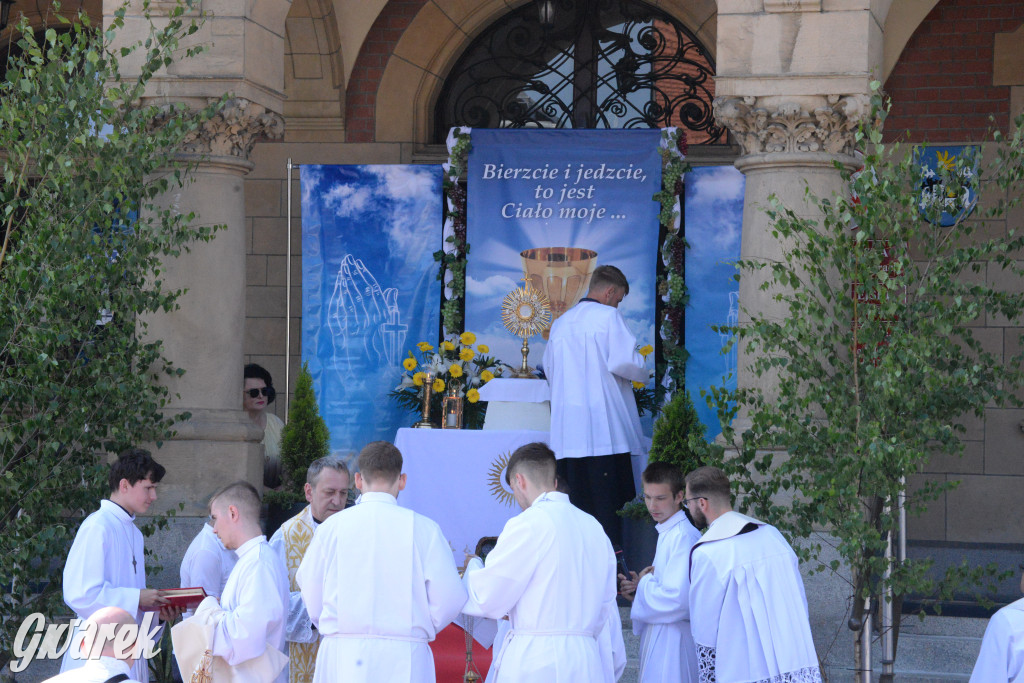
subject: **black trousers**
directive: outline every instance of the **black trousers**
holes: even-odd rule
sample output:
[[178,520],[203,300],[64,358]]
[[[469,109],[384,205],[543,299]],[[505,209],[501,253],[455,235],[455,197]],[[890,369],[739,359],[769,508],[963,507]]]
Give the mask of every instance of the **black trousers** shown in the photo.
[[616,549],[622,548],[622,518],[615,513],[627,502],[635,497],[635,491],[630,453],[564,459],[557,460],[557,473],[560,480],[568,485],[570,501],[576,506],[596,518]]

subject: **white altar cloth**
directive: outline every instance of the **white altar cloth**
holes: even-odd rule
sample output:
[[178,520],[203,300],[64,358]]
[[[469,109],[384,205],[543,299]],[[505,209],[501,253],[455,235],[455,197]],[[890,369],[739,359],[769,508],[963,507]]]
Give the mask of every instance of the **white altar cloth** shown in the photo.
[[488,430],[507,430],[512,431],[527,430],[548,432],[550,428],[550,390],[547,382],[543,380],[514,378],[495,378],[480,388],[480,399],[488,402],[483,429]]
[[399,505],[423,514],[437,522],[449,543],[457,566],[464,566],[466,552],[473,553],[480,537],[499,535],[508,519],[521,512],[504,480],[505,464],[513,451],[520,446],[535,441],[549,442],[549,432],[521,430],[455,430],[402,428],[398,430],[394,443],[403,455],[407,486],[398,496]]
[[523,402],[542,403],[550,400],[550,390],[546,380],[514,378],[495,378],[481,387],[479,391],[481,400],[486,401]]

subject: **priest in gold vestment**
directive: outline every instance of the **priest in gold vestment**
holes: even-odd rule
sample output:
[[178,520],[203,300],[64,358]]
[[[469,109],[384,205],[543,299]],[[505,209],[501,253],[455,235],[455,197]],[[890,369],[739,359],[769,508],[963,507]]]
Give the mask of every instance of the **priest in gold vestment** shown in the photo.
[[289,683],[312,683],[320,636],[312,623],[303,603],[295,577],[302,560],[318,526],[330,516],[344,508],[347,502],[350,476],[347,466],[338,458],[332,456],[316,460],[309,466],[304,492],[309,505],[297,515],[284,523],[272,536],[269,544],[283,559],[288,570],[290,598],[286,627],[289,661]]

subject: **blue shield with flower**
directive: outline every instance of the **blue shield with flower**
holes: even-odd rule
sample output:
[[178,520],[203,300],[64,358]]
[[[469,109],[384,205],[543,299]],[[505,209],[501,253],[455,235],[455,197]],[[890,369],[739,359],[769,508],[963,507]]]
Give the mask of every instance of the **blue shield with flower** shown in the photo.
[[977,202],[978,176],[978,148],[974,146],[929,146],[916,149],[916,159],[921,175],[921,184],[919,208],[923,217],[944,227],[954,226],[972,212]]

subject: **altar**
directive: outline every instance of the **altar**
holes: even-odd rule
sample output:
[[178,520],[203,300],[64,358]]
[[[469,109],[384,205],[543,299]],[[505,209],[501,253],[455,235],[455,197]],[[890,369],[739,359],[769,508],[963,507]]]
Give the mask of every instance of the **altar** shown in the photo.
[[480,538],[499,535],[507,521],[521,511],[503,477],[508,459],[518,447],[535,441],[548,442],[550,432],[533,430],[471,430],[402,428],[398,430],[394,443],[403,456],[407,485],[398,498],[399,505],[423,514],[437,522],[451,547],[457,566],[464,566],[465,554],[473,552]]

